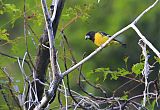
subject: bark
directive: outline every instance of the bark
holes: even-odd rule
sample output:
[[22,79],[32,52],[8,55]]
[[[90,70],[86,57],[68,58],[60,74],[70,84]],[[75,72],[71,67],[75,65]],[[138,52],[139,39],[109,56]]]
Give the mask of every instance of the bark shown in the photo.
[[[42,45],[42,44],[48,47],[49,47],[49,42],[47,30],[45,28],[44,32],[39,41],[40,43],[40,45],[39,45],[36,59],[35,64],[35,76],[37,80],[38,78],[41,82],[45,83],[46,81],[46,73],[48,66],[50,62],[50,60],[49,49],[43,46]],[[53,27],[53,31],[55,37],[56,35],[57,30],[59,22],[59,21],[61,14],[61,13],[63,9],[65,0],[59,0],[59,3],[58,3],[56,15],[52,25]],[[36,88],[37,94],[38,100],[39,102],[42,98],[44,91],[44,85],[42,84],[38,81],[36,81]],[[53,5],[50,6],[51,10],[51,12],[54,8],[54,6]],[[35,85],[33,81],[32,85],[34,89],[35,88],[34,85]],[[35,97],[33,93],[32,95],[33,99]],[[28,94],[26,97],[26,101],[28,98]],[[31,109],[33,108],[35,107],[31,107]]]

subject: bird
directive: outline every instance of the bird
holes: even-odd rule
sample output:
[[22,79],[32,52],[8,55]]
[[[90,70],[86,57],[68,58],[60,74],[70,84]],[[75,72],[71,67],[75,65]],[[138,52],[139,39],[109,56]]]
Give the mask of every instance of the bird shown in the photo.
[[[91,31],[89,32],[85,35],[85,39],[87,40],[87,39],[91,40],[94,44],[98,46],[98,47],[105,43],[109,38],[110,37],[112,36],[104,32],[96,31]],[[127,47],[125,46],[127,45],[115,39],[111,40],[111,41],[108,45],[114,44],[118,45],[117,44],[119,45],[120,43],[123,47]]]

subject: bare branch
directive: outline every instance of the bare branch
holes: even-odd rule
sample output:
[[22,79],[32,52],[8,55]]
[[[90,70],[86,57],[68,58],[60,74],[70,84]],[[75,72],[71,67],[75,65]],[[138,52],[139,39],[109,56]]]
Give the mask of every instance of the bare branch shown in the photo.
[[[18,57],[15,56],[9,55],[5,53],[0,52],[0,55],[2,55],[9,58],[16,59],[17,61],[17,58],[20,60],[23,60],[23,58]],[[32,69],[30,64],[25,58],[24,61],[28,66],[31,72]]]
[[[46,15],[44,12],[44,14],[47,26],[48,26],[49,23],[49,30],[48,30],[45,28],[44,32],[39,41],[40,41],[40,44],[38,48],[37,57],[35,63],[35,73],[36,79],[39,79],[39,81],[35,80],[37,81],[36,83],[38,99],[40,102],[42,99],[42,97],[44,93],[44,84],[41,84],[46,82],[46,74],[48,66],[50,62],[50,58],[54,56],[54,57],[51,64],[54,66],[51,66],[51,73],[53,74],[52,76],[58,75],[55,77],[59,77],[59,73],[58,71],[54,73],[53,69],[54,67],[57,71],[58,70],[56,64],[58,62],[54,59],[56,59],[56,51],[54,47],[54,38],[56,34],[57,28],[59,23],[59,19],[64,5],[65,0],[59,0],[57,7],[56,16],[55,14],[55,18],[52,23],[50,19],[50,17],[46,4],[41,7],[45,6],[45,12],[47,11]],[[51,80],[52,83],[49,85],[55,86],[55,88],[53,87],[51,88],[56,90],[57,87],[59,83],[57,80],[54,80],[54,78],[50,78],[56,82],[53,83]],[[51,10],[52,11],[54,11],[54,6],[52,5],[50,6]],[[49,34],[51,39],[49,43]],[[56,94],[56,91],[51,91]],[[50,44],[52,48],[50,48],[49,44],[50,42]],[[49,22],[47,21],[48,19],[49,21]],[[34,85],[35,84],[31,85],[34,86]],[[53,85],[54,83],[56,85]],[[48,102],[50,100],[49,98]],[[47,0],[43,1],[44,2]],[[52,55],[49,54],[51,53]],[[54,100],[54,97],[52,97],[53,98]],[[46,16],[47,14],[47,18]],[[52,53],[51,51],[52,49]],[[53,52],[54,50],[54,54]],[[56,65],[54,65],[55,63]],[[60,77],[59,79],[61,79]],[[42,83],[40,83],[41,81]],[[53,96],[53,94],[51,95]]]
[[24,0],[24,10],[23,14],[24,18],[24,33],[25,41],[25,45],[28,57],[30,62],[34,69],[35,69],[35,67],[33,63],[32,58],[29,52],[28,44],[27,33],[27,24],[26,11],[26,0]]
[[[7,71],[6,68],[0,68],[6,75],[8,79],[9,82],[8,83],[9,90],[14,100],[14,101],[18,106],[20,110],[22,110],[21,99],[20,100],[21,95],[19,93],[20,93],[19,89],[17,85],[13,85],[13,87],[9,85],[13,84],[14,80]],[[7,95],[2,91],[1,92],[3,97],[9,109],[10,110],[12,110],[14,108],[10,109],[10,105],[8,100],[7,100],[5,96]],[[18,97],[15,93],[14,95],[14,92],[18,93]],[[0,84],[0,89],[2,89],[1,85]]]
[[56,65],[57,65],[55,61],[56,61],[56,53],[54,45],[54,36],[52,28],[52,24],[49,12],[48,13],[47,3],[46,5],[46,0],[41,0],[42,7],[43,11],[46,24],[46,26],[48,34],[50,49],[49,48],[50,52],[50,59],[52,71],[52,73],[57,74],[57,72]]
[[158,50],[145,38],[146,37],[142,35],[142,34],[137,27],[133,24],[131,24],[131,26],[136,32],[139,36],[145,43],[145,45],[146,43],[148,47],[153,50],[153,51],[160,59],[160,54]]
[[154,3],[141,13],[131,24],[135,24],[139,21],[141,17],[154,7],[159,1],[160,0],[156,0]]
[[[54,40],[55,33],[54,32],[54,27],[52,25],[56,16],[57,12],[57,7],[60,1],[60,4],[63,4],[64,0],[58,1],[54,3],[58,3],[56,5],[56,10],[55,8],[53,14],[54,18],[53,16],[54,19],[51,19],[51,17],[48,11],[47,4],[46,5],[46,0],[41,0],[41,3],[43,11],[46,24],[47,32],[49,40],[49,54],[50,58],[51,68],[52,71],[51,71],[53,78],[53,79],[50,84],[49,90],[45,92],[45,96],[42,98],[41,102],[37,107],[36,105],[35,110],[38,110],[42,108],[46,108],[49,104],[50,103],[55,99],[57,89],[62,80],[61,72],[59,66],[58,62],[57,61],[56,54],[56,50],[54,46],[55,41]],[[64,6],[60,7],[63,8],[63,7]]]
[[144,76],[145,84],[145,88],[143,92],[144,95],[143,100],[143,106],[145,107],[147,99],[147,95],[145,94],[148,94],[148,90],[147,92],[148,86],[148,76],[150,72],[149,69],[150,71],[150,67],[148,66],[150,66],[148,62],[148,57],[146,48],[146,44],[140,39],[139,41],[139,45],[140,45],[142,49],[142,53],[145,59],[144,66],[144,70],[143,68],[142,75]]
[[53,13],[51,18],[51,22],[53,22],[55,18],[57,10],[57,7],[59,0],[52,0],[52,6],[54,6],[54,8]]

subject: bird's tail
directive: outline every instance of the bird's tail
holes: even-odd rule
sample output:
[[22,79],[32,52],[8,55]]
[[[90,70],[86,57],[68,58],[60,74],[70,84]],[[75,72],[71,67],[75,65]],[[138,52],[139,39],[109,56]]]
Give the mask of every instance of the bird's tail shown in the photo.
[[121,42],[122,47],[126,48],[128,46],[126,44],[122,43]]
[[126,44],[121,42],[122,41],[116,40],[114,41],[118,42],[121,46],[122,44],[122,47],[126,48]]

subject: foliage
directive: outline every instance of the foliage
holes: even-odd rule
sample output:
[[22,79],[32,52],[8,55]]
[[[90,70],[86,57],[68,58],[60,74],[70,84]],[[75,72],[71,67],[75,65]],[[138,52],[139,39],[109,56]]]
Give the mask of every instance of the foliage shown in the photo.
[[91,8],[91,5],[86,5],[88,4],[81,6],[78,5],[73,7],[68,7],[70,8],[66,9],[65,15],[64,13],[63,16],[65,19],[70,19],[76,16],[79,17],[79,15],[81,19],[84,20],[88,19],[89,15],[88,12]]
[[[72,49],[73,54],[78,62],[83,57],[83,53],[90,54],[96,47],[90,42],[84,40],[84,36],[88,31],[95,30],[105,31],[110,34],[113,34],[131,21],[136,17],[138,13],[145,9],[152,1],[140,0],[142,1],[129,0],[119,0],[115,1],[109,0],[87,0],[89,1],[82,0],[80,1],[70,0],[67,1],[60,20],[60,24],[58,30],[61,31],[62,27],[65,27],[64,31],[70,44],[70,48],[66,48],[67,66],[69,67],[73,65],[72,57],[70,54],[69,49]],[[0,0],[0,52],[8,54],[17,58],[19,57],[23,58],[27,46],[32,58],[33,62],[35,61],[36,54],[39,43],[39,39],[43,32],[43,28],[45,24],[41,7],[40,0],[27,0],[26,20],[32,29],[33,33],[27,24],[27,38],[24,37],[23,22],[23,6],[22,1],[16,0],[13,3],[13,0]],[[141,76],[144,66],[144,57],[138,62],[140,52],[137,45],[138,38],[136,34],[130,31],[125,33],[119,37],[121,41],[127,43],[127,48],[123,49],[120,47],[114,49],[112,48],[106,48],[96,56],[91,59],[85,64],[83,65],[82,72],[84,72],[90,82],[98,81],[105,87],[105,89],[109,90],[108,85],[112,85],[115,90],[118,84],[124,83],[121,79],[122,77],[128,80],[139,81],[143,80]],[[159,6],[156,7],[150,15],[145,15],[142,21],[145,21],[138,24],[142,29],[145,35],[147,35],[155,45],[158,43],[160,34],[159,26],[158,21],[160,16],[159,11]],[[20,79],[23,75],[19,76],[20,70],[16,68],[18,66],[16,59],[12,59],[2,55],[0,55],[0,67],[5,67],[9,68],[12,78]],[[58,53],[58,57],[62,59],[60,66],[63,67],[64,63],[64,48],[62,48],[62,40],[61,33],[57,33],[56,42]],[[127,92],[126,93],[120,92],[114,96],[120,96],[120,99],[125,101],[129,99],[131,95],[142,92],[141,87],[135,91],[131,92],[128,90],[129,86],[127,85],[125,88]],[[7,85],[8,81],[2,71],[0,71],[0,85]],[[84,89],[91,91],[97,95],[101,95],[100,92],[85,84]],[[75,82],[75,79],[78,79],[77,71],[74,71],[73,75],[69,77],[71,81],[69,82]],[[71,83],[71,89],[79,91],[79,85],[76,83]],[[156,105],[156,99],[146,108],[153,109]],[[160,58],[155,57],[151,62],[158,62],[160,65]],[[6,106],[3,101],[0,105],[0,108],[7,109],[7,104]],[[11,97],[13,97],[7,92],[5,91],[9,88],[4,88],[0,90],[5,92],[4,93]],[[20,89],[23,89],[23,84],[20,80]],[[153,72],[156,73],[159,68],[155,66],[156,70],[155,71],[153,67]],[[156,75],[157,74],[152,74],[155,79]],[[154,38],[149,36],[154,34]],[[26,38],[27,39],[28,47],[26,44]],[[50,1],[47,1],[49,5]],[[66,71],[63,68],[62,71]],[[18,83],[12,83],[16,85]],[[4,100],[1,97],[0,100]],[[53,103],[59,103],[57,101]],[[160,47],[158,44],[157,48]],[[128,56],[126,57],[123,59],[124,56]],[[14,85],[9,85],[12,87]],[[30,72],[27,74],[31,74]]]
[[15,5],[13,4],[4,4],[1,0],[2,5],[1,3],[2,7],[2,8],[0,12],[2,12],[0,14],[8,13],[14,16],[16,16],[15,13],[19,13],[20,11],[20,9],[17,9]]
[[154,58],[160,65],[160,59],[158,57],[154,57]]
[[144,67],[144,63],[137,63],[133,65],[132,68],[132,72],[136,74],[137,75],[141,74]]
[[[115,79],[113,80],[118,80],[119,77],[122,77],[127,76],[133,73],[135,73],[136,77],[139,75],[141,75],[142,72],[144,67],[144,63],[142,62],[134,64],[133,65],[131,68],[132,71],[129,71],[124,68],[117,68],[117,70],[111,70],[109,67],[105,68],[99,68],[92,70],[94,71],[89,72],[89,74],[103,73],[104,78],[103,81],[107,79],[109,75],[110,77],[111,75],[110,79],[112,80]],[[124,60],[125,62],[125,64],[127,64],[128,58],[127,56]],[[127,65],[126,66],[127,68]]]
[[104,78],[103,81],[107,79],[109,74],[111,77],[110,79],[112,80],[112,79],[116,80],[121,76],[125,76],[132,73],[130,73],[130,72],[123,68],[119,68],[115,71],[109,69],[111,68],[108,67],[106,68],[98,68],[91,72],[90,73],[90,74],[97,73],[103,73],[104,75],[103,74]]
[[1,5],[0,10],[0,15],[6,14],[10,17],[11,21],[10,24],[11,22],[12,27],[13,27],[15,22],[18,18],[17,15],[18,17],[21,13],[21,10],[18,8],[17,8],[15,4],[11,4],[5,3],[1,0],[0,3],[0,7]]
[[1,40],[9,41],[9,37],[8,39],[9,34],[8,34],[6,29],[0,29],[0,36],[1,34],[0,39]]

